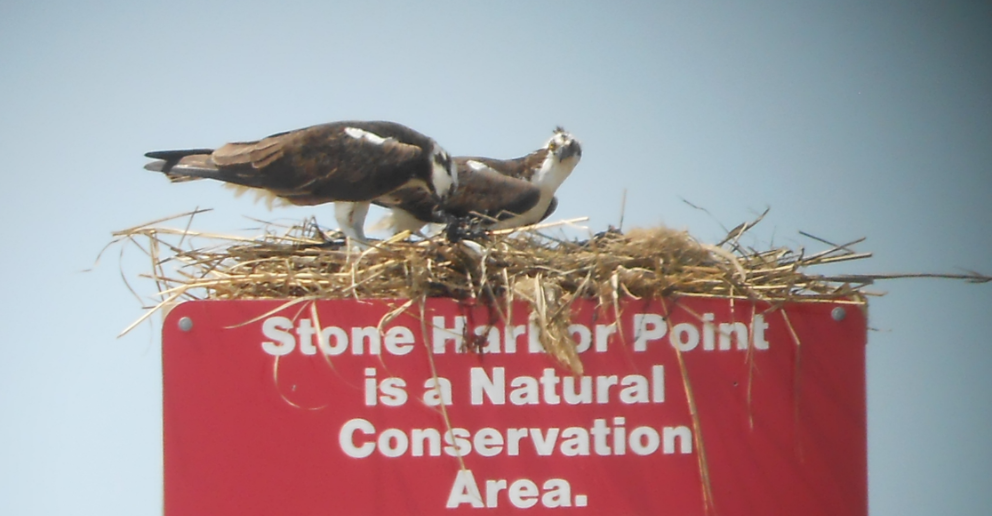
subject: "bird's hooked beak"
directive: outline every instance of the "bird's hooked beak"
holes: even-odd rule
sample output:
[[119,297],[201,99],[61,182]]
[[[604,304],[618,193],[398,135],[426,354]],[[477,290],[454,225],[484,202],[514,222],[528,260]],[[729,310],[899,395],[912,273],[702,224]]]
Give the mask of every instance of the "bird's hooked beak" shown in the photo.
[[573,156],[581,158],[582,152],[580,143],[576,140],[573,139],[565,146],[561,148],[559,156],[559,162],[563,161]]

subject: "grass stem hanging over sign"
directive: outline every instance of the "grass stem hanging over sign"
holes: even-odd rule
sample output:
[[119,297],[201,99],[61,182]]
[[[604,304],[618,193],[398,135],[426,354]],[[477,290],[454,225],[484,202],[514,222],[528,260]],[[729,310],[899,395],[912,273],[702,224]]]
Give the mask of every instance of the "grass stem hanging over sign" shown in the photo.
[[837,301],[864,304],[864,287],[873,281],[873,276],[832,276],[807,273],[810,267],[870,257],[849,249],[852,244],[836,245],[812,255],[782,247],[760,251],[741,246],[740,238],[754,223],[742,224],[718,245],[700,244],[686,233],[661,227],[620,232],[609,231],[572,241],[545,236],[548,230],[573,225],[580,220],[546,224],[521,231],[496,231],[484,240],[451,243],[440,237],[412,242],[398,238],[381,242],[363,253],[347,252],[328,241],[327,233],[312,221],[286,228],[269,224],[261,237],[250,238],[203,233],[191,229],[192,216],[184,228],[164,227],[161,221],[115,233],[116,238],[134,243],[151,258],[152,265],[145,277],[154,280],[163,299],[151,308],[157,310],[184,299],[281,299],[286,300],[366,298],[421,299],[440,296],[498,306],[498,300],[521,299],[528,301],[546,332],[540,339],[561,361],[576,370],[581,367],[567,345],[569,306],[578,298],[595,298],[602,307],[617,307],[618,300],[680,296],[735,298],[781,303],[791,301]]

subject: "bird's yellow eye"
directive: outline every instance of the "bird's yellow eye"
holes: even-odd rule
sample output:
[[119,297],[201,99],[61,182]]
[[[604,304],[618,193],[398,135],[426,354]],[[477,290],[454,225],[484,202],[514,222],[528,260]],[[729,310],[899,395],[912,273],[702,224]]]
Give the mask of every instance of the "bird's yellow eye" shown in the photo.
[[553,140],[548,143],[548,148],[550,151],[554,151],[556,149],[557,145],[557,143]]

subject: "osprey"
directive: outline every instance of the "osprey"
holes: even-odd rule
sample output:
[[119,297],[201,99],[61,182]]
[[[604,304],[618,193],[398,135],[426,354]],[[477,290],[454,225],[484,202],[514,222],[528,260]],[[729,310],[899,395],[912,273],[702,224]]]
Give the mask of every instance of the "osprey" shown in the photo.
[[570,134],[559,126],[543,147],[523,157],[507,160],[476,157],[457,157],[453,159],[457,174],[457,184],[444,199],[434,199],[414,189],[402,188],[375,200],[375,204],[390,208],[392,212],[390,223],[396,233],[406,230],[417,232],[427,223],[447,222],[453,217],[481,216],[487,229],[505,229],[533,224],[546,218],[556,209],[557,201],[554,195],[557,189],[570,174],[581,158],[581,144]]
[[365,241],[364,222],[371,201],[398,190],[414,192],[436,203],[442,202],[458,181],[450,157],[433,139],[400,124],[382,121],[341,121],[275,134],[257,141],[229,143],[217,149],[174,150],[149,152],[144,156],[158,160],[145,165],[145,169],[165,173],[173,182],[209,178],[231,184],[239,190],[254,189],[270,202],[277,199],[296,205],[314,205],[335,201],[335,214],[342,231],[350,238]]

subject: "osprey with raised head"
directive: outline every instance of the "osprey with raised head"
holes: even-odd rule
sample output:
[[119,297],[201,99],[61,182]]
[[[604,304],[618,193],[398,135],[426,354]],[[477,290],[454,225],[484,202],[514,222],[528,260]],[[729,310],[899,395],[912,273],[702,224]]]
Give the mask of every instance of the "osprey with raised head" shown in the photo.
[[479,215],[487,229],[504,229],[529,225],[546,219],[557,207],[556,190],[570,174],[581,158],[581,144],[570,134],[559,126],[543,147],[523,157],[506,160],[477,157],[455,157],[453,161],[457,174],[457,185],[444,199],[433,199],[416,190],[403,188],[376,199],[374,203],[392,209],[391,224],[396,233],[406,230],[417,232],[427,223],[447,222],[445,216],[463,217]]
[[416,192],[434,202],[442,202],[456,184],[457,178],[450,157],[433,139],[400,124],[382,121],[341,121],[275,134],[257,141],[230,143],[216,149],[198,149],[148,152],[145,156],[158,160],[145,165],[146,169],[165,173],[173,182],[205,178],[219,180],[241,189],[254,189],[270,201],[277,199],[296,205],[315,205],[335,201],[335,214],[341,229],[349,238],[365,241],[364,222],[371,201],[398,190]]

